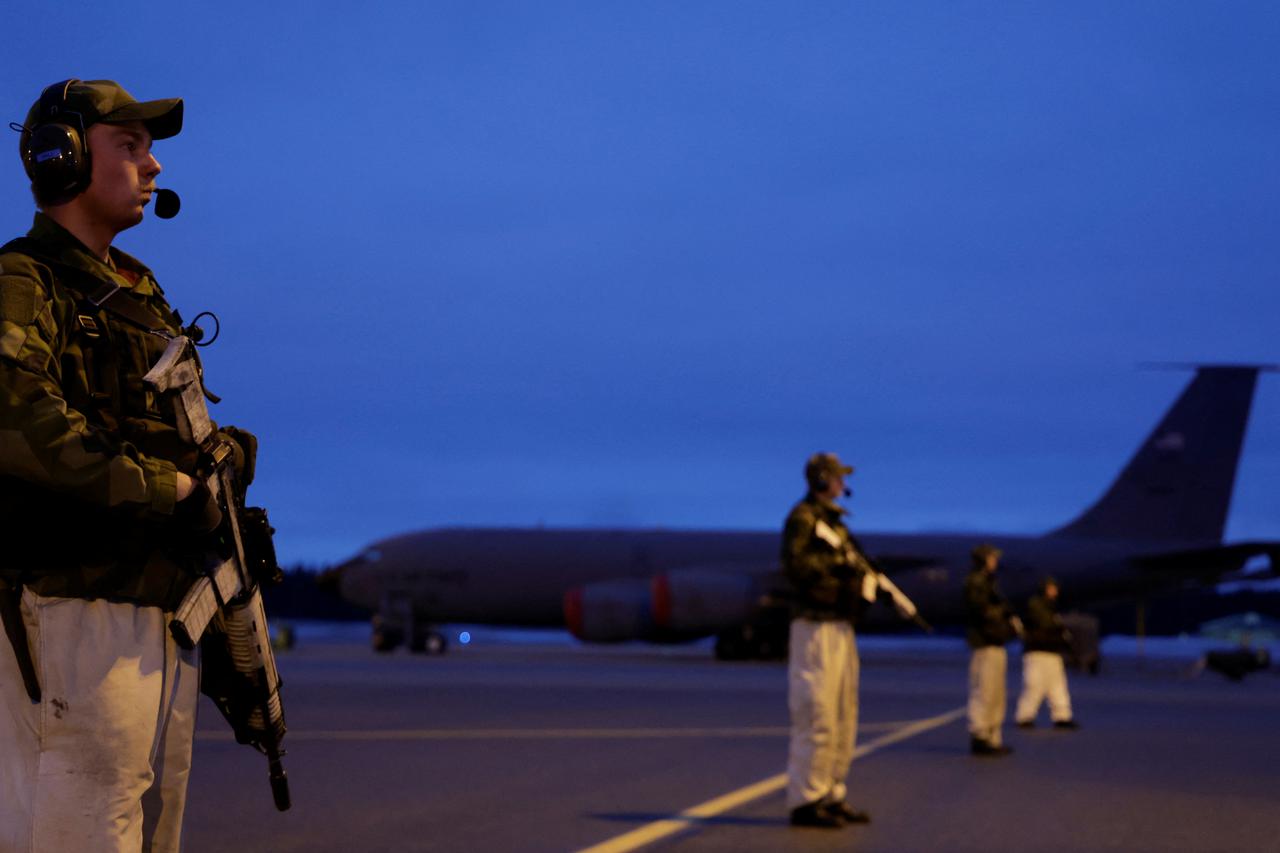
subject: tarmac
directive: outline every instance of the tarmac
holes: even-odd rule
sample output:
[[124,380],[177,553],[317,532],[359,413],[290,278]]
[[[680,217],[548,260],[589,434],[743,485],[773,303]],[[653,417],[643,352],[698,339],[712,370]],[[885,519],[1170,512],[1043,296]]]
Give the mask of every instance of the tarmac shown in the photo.
[[[863,637],[859,752],[850,775],[850,802],[872,813],[872,823],[835,830],[790,828],[782,795],[788,732],[783,663],[716,663],[706,643],[682,647],[643,646],[583,647],[558,632],[474,632],[473,641],[440,657],[370,651],[364,626],[337,630],[300,630],[298,647],[279,654],[289,730],[285,744],[294,807],[281,814],[272,805],[264,758],[235,741],[211,704],[201,708],[184,835],[186,853],[441,851],[827,851],[1280,851],[1280,680],[1272,669],[1234,683],[1212,672],[1195,673],[1196,649],[1151,649],[1108,643],[1100,675],[1069,675],[1079,731],[1051,730],[1043,708],[1037,729],[1005,728],[1014,755],[999,759],[970,756],[964,718],[967,656],[962,641]],[[1020,685],[1018,655],[1010,653],[1010,706]]]

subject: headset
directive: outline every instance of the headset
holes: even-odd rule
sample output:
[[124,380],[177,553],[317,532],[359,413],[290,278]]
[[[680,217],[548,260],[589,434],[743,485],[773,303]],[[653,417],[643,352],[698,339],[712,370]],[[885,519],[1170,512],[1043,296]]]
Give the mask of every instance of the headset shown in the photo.
[[[806,479],[815,494],[821,494],[826,492],[830,489],[832,482],[830,471],[826,469],[821,469],[813,472],[813,476],[811,478],[809,467],[806,465]],[[852,490],[846,486],[842,491],[844,497],[850,497],[852,494]]]
[[56,204],[68,200],[87,189],[91,178],[91,165],[83,115],[66,107],[69,88],[80,81],[72,78],[47,87],[39,98],[35,127],[24,127],[20,142],[21,154],[25,170],[39,197]]
[[[811,483],[815,494],[822,494],[828,491],[832,485],[832,481],[825,475],[821,475]],[[852,496],[852,490],[846,485],[842,490],[842,496],[846,498]]]

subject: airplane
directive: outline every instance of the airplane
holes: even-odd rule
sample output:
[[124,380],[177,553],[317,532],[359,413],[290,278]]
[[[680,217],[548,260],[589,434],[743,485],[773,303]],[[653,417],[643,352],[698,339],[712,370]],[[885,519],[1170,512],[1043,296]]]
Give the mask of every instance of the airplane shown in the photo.
[[[715,634],[717,658],[776,657],[785,650],[788,619],[786,585],[779,568],[779,531],[453,527],[412,532],[377,541],[326,574],[346,599],[374,611],[372,647],[387,652],[406,642],[411,651],[443,653],[447,640],[431,626],[443,623],[565,627],[584,642],[682,642]],[[935,625],[964,623],[962,586],[974,545],[990,541],[1004,550],[999,582],[1013,602],[1028,597],[1045,574],[1060,580],[1063,608],[1139,599],[1152,593],[1186,584],[1212,584],[1241,573],[1264,555],[1269,565],[1262,577],[1280,573],[1280,541],[1221,542],[1259,371],[1277,369],[1260,365],[1185,365],[1195,370],[1193,378],[1101,497],[1070,522],[1039,536],[979,532],[860,534],[860,541],[877,564]],[[895,620],[891,608],[868,609],[858,628],[883,629]]]

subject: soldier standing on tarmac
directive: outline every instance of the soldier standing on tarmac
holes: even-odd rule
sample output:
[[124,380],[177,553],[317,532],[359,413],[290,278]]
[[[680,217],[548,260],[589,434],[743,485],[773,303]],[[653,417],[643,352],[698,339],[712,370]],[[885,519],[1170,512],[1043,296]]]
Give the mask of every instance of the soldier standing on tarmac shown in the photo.
[[853,758],[857,723],[859,665],[853,622],[862,602],[862,580],[869,568],[863,555],[857,551],[842,517],[847,513],[835,500],[849,494],[844,482],[854,469],[841,463],[833,453],[815,453],[804,467],[809,492],[791,511],[784,525],[782,564],[794,593],[789,639],[788,693],[791,727],[787,798],[791,825],[833,828],[870,821],[869,814],[846,803],[846,777]]
[[1060,587],[1051,576],[1041,581],[1039,593],[1029,600],[1023,644],[1024,648],[1022,659],[1023,687],[1015,712],[1016,724],[1022,728],[1032,728],[1041,703],[1047,697],[1052,721],[1055,728],[1071,730],[1079,727],[1073,717],[1068,689],[1063,656],[1069,647],[1070,633],[1055,609]]
[[1003,756],[1012,752],[1011,748],[1003,744],[1001,731],[1006,708],[1007,643],[1017,634],[1021,633],[1021,624],[998,587],[995,577],[1002,551],[985,542],[971,550],[972,566],[964,585],[967,615],[967,641],[972,650],[969,671],[968,717],[971,753],[983,756]]
[[[7,640],[0,640],[0,852],[57,853],[64,851],[178,851],[191,756],[199,680],[199,650],[179,647],[167,628],[171,612],[197,578],[211,534],[221,524],[220,506],[197,475],[197,448],[181,439],[173,407],[164,412],[141,379],[166,349],[166,338],[186,333],[146,265],[110,245],[119,233],[140,223],[161,171],[151,143],[180,133],[184,107],[180,98],[139,102],[114,81],[72,79],[47,87],[20,126],[20,151],[38,208],[30,233],[0,249],[0,500],[6,534],[0,557],[0,610]],[[229,428],[223,431],[234,445],[240,489],[251,480],[256,439]]]

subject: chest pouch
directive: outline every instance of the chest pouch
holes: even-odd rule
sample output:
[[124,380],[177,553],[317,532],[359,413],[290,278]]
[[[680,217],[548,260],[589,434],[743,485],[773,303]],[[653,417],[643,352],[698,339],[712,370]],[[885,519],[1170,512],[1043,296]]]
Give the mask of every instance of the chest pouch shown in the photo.
[[[79,410],[93,422],[113,432],[117,430],[124,410],[124,402],[120,385],[120,362],[115,341],[101,310],[89,300],[83,298],[77,302],[74,329],[84,383],[84,389],[77,389],[86,398],[77,400],[69,393],[68,404]],[[76,370],[73,356],[68,352],[64,357],[64,377],[68,370]]]

